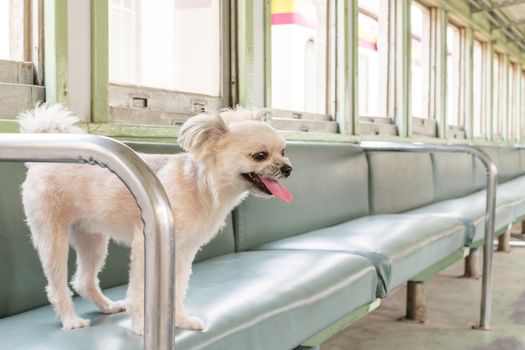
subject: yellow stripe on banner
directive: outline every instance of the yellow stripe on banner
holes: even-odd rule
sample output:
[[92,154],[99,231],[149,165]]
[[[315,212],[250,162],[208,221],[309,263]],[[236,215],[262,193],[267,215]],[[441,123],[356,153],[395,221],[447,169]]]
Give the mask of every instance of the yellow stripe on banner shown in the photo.
[[272,14],[285,13],[291,13],[296,12],[296,0],[272,0],[271,5],[271,12]]
[[373,43],[377,43],[378,39],[377,33],[375,33],[369,30],[367,30],[367,28],[362,26],[358,26],[358,35],[359,39],[363,39],[369,42]]

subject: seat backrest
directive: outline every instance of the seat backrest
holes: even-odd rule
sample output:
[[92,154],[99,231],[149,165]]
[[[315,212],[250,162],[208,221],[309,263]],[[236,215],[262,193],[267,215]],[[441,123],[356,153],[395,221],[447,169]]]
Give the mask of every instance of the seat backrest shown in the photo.
[[472,193],[477,190],[475,183],[475,160],[473,156],[465,154],[436,153],[432,155],[434,182],[434,201],[440,201],[464,196]]
[[[32,244],[29,230],[25,223],[25,216],[21,202],[20,187],[25,178],[26,169],[24,165],[19,163],[0,163],[0,193],[2,193],[0,200],[0,282],[0,318],[41,306],[48,303],[45,293],[46,282],[37,253]],[[100,278],[102,287],[105,288],[123,284],[128,281],[129,249],[111,243],[106,261],[106,267],[102,272]],[[74,252],[70,249],[70,257],[68,261],[69,278],[73,275],[75,268]]]
[[250,196],[234,211],[234,229],[236,236],[237,250],[246,250],[261,244],[306,232],[312,230],[333,225],[355,218],[368,215],[369,211],[368,196],[368,168],[365,154],[358,146],[348,144],[310,143],[288,142],[287,153],[293,164],[293,174],[284,182],[295,198],[289,204],[276,199],[263,199]]
[[381,152],[373,151],[369,151],[367,155],[370,172],[370,210],[371,214],[386,214],[399,213],[426,205],[432,202],[434,197],[433,169],[430,154],[421,153]]
[[26,169],[24,165],[19,163],[0,163],[0,193],[2,193],[0,200],[0,285],[0,318],[46,304],[45,287],[45,281],[37,254],[32,245],[30,235],[25,222],[25,218],[22,207],[20,192],[20,186],[24,179]]
[[523,149],[519,148],[518,150],[517,148],[520,158],[520,175],[525,175],[525,149]]
[[522,174],[521,165],[521,160],[520,151],[512,147],[498,147],[499,158],[498,175],[499,179],[503,182],[510,180],[519,176]]
[[[521,151],[512,147],[494,146],[481,146],[480,148],[486,152],[491,157],[497,168],[498,172],[498,183],[502,183],[519,176],[525,173],[522,169],[521,155]],[[480,161],[475,161],[475,184],[477,189],[485,188],[486,184],[486,169]]]

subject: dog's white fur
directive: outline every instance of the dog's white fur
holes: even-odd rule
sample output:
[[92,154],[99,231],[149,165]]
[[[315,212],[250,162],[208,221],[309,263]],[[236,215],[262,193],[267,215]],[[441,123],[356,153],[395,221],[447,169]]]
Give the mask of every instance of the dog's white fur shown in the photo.
[[[131,317],[133,330],[141,335],[143,327],[143,251],[144,245],[139,210],[129,192],[116,176],[103,168],[87,165],[28,163],[27,177],[22,186],[23,202],[28,224],[48,282],[46,289],[48,297],[66,330],[88,326],[90,322],[76,315],[67,281],[67,263],[69,243],[77,251],[77,269],[71,284],[80,295],[93,301],[103,313],[114,313],[127,310]],[[173,210],[176,236],[176,326],[180,328],[199,330],[205,327],[200,320],[187,315],[183,304],[194,258],[200,247],[212,239],[223,226],[227,214],[250,193],[269,198],[240,174],[253,172],[274,179],[282,178],[281,166],[291,162],[282,154],[286,143],[269,124],[262,122],[265,113],[247,110],[223,110],[220,114],[200,114],[189,119],[181,128],[179,143],[188,152],[174,155],[160,155],[140,154],[159,178],[167,193]],[[114,302],[102,294],[97,275],[104,265],[109,239],[131,246],[130,282],[126,299]],[[78,120],[70,111],[59,105],[40,105],[34,110],[21,115],[19,119],[22,132],[55,132],[76,133],[81,131],[75,124]],[[269,155],[266,161],[257,161],[250,156],[263,150]]]

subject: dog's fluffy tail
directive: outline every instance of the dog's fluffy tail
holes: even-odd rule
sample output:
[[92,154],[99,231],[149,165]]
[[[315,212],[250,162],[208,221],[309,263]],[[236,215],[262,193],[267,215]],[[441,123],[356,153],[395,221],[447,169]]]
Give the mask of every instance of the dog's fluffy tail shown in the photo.
[[85,131],[74,125],[80,120],[68,109],[60,104],[49,105],[45,104],[39,104],[34,109],[21,114],[17,117],[20,127],[20,132],[25,133],[82,133]]

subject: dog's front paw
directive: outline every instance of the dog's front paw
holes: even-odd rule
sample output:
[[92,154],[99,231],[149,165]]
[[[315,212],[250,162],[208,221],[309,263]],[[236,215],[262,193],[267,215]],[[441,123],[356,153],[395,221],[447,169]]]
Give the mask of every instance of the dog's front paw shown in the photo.
[[62,325],[63,323],[63,329],[65,330],[69,330],[87,327],[90,325],[90,321],[86,319],[83,319],[77,316],[73,316],[75,317],[69,317],[63,320]]
[[132,322],[132,331],[136,334],[140,336],[144,335],[143,334],[144,329],[142,324],[136,322]]
[[198,318],[185,316],[186,317],[176,317],[176,327],[181,329],[194,330],[199,331],[204,329],[204,325],[203,321]]
[[120,301],[113,302],[103,308],[101,308],[101,312],[105,314],[111,314],[118,313],[126,311],[126,303],[128,303],[124,300],[118,300]]

